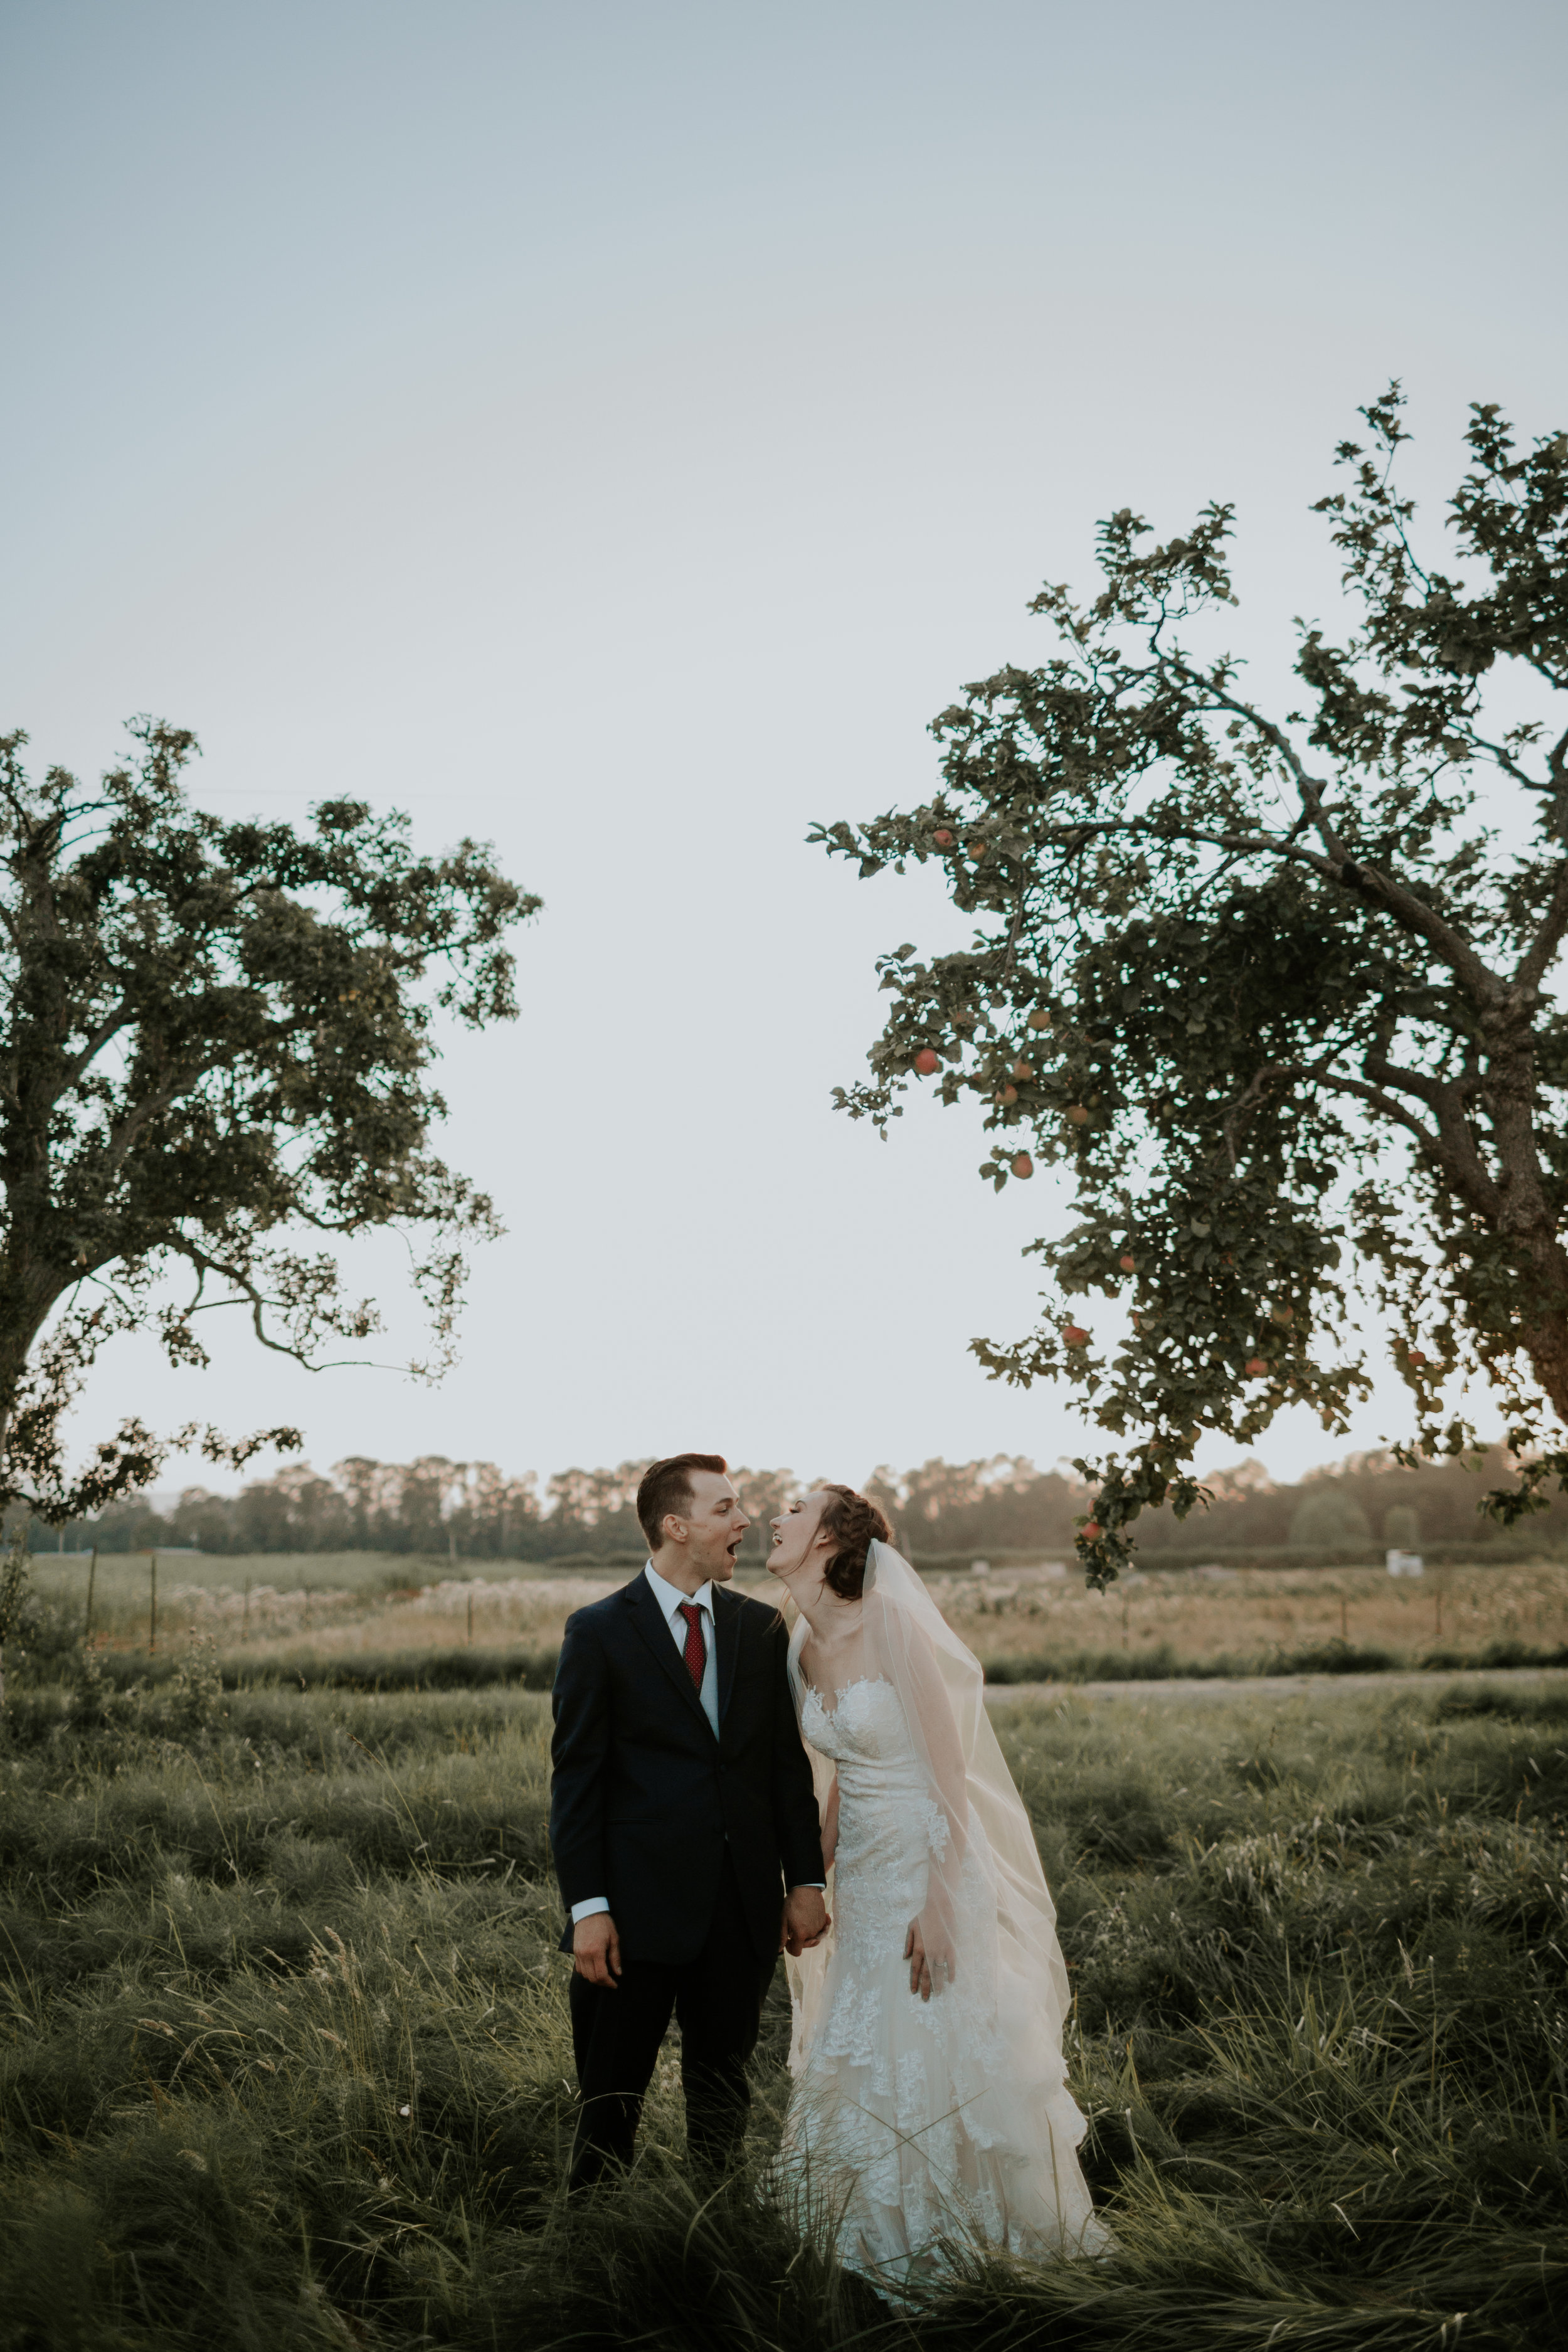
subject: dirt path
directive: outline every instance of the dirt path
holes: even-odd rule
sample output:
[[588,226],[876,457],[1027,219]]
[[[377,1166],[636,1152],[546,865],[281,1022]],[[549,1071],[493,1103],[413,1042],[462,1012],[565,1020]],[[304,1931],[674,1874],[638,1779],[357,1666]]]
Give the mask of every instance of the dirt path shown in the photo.
[[1321,1697],[1336,1693],[1468,1687],[1500,1684],[1511,1688],[1568,1688],[1568,1667],[1524,1669],[1461,1669],[1449,1672],[1371,1672],[1360,1674],[1119,1680],[986,1685],[987,1704],[997,1708],[1015,1702],[1061,1698],[1067,1696],[1161,1699],[1214,1699],[1237,1695]]

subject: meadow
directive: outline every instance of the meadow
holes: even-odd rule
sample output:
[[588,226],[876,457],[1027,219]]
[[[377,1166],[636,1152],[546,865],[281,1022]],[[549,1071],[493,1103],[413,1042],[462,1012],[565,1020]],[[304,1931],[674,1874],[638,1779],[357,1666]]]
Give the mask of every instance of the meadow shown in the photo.
[[1568,2330],[1568,1694],[1563,1676],[1520,1674],[1462,1688],[1436,1678],[1375,1694],[1348,1678],[1310,1694],[997,1696],[995,1720],[1037,1829],[1075,1988],[1069,2063],[1090,2127],[1086,2165],[1117,2240],[1108,2261],[1037,2270],[976,2261],[925,2311],[900,2317],[789,2235],[757,2189],[784,2087],[785,2008],[776,1984],[759,2059],[750,2179],[700,2207],[683,2178],[678,2042],[666,2050],[632,2183],[587,2207],[566,2208],[560,2179],[573,2109],[559,1909],[545,1848],[548,1701],[518,1688],[364,1693],[256,1681],[226,1690],[208,1646],[181,1643],[170,1674],[127,1688],[81,1652],[13,1687],[1,1758],[0,2049],[0,2345],[18,2352],[273,2352],[315,2347],[644,2347],[734,2352],[993,2347],[1544,2347]]
[[[1051,1562],[985,1575],[938,1574],[927,1579],[934,1597],[997,1682],[1138,1678],[1179,1675],[1568,1664],[1568,1562],[1542,1559],[1443,1567],[1419,1579],[1392,1579],[1383,1569],[1192,1569],[1133,1575],[1105,1594],[1088,1591],[1075,1570]],[[158,1566],[157,1628],[165,1659],[193,1633],[211,1638],[230,1677],[264,1671],[311,1680],[517,1679],[547,1688],[565,1615],[635,1574],[637,1563],[493,1565],[479,1575],[440,1558],[351,1553],[213,1558],[162,1554]],[[94,1632],[112,1656],[145,1660],[152,1633],[151,1559],[124,1555],[99,1560],[93,1592]],[[87,1563],[43,1556],[35,1562],[35,1583],[67,1646],[86,1623]],[[772,1598],[777,1588],[754,1566],[737,1578],[739,1588]]]

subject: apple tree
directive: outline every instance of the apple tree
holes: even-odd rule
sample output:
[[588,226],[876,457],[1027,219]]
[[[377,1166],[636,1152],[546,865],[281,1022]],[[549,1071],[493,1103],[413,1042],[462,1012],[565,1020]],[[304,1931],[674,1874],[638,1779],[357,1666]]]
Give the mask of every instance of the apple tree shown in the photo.
[[1058,640],[1040,667],[1003,667],[936,719],[942,782],[921,804],[812,835],[868,876],[935,861],[974,931],[967,949],[923,957],[909,943],[879,961],[892,1004],[866,1082],[837,1093],[848,1113],[886,1125],[911,1081],[977,1111],[990,1144],[980,1173],[998,1186],[1060,1162],[1077,1187],[1071,1227],[1032,1244],[1049,1278],[1039,1328],[1013,1344],[972,1343],[994,1377],[1068,1379],[1114,1449],[1079,1465],[1095,1487],[1079,1549],[1091,1582],[1114,1577],[1143,1507],[1199,1502],[1192,1456],[1205,1431],[1248,1444],[1287,1403],[1307,1404],[1337,1434],[1369,1382],[1356,1303],[1379,1309],[1413,1407],[1405,1456],[1468,1449],[1468,1381],[1501,1395],[1518,1478],[1486,1505],[1510,1519],[1568,1475],[1568,1258],[1562,1232],[1568,1176],[1568,1040],[1559,958],[1568,917],[1568,434],[1521,442],[1493,404],[1470,411],[1466,468],[1447,507],[1447,549],[1423,541],[1396,478],[1405,429],[1397,384],[1362,412],[1366,432],[1337,451],[1345,483],[1317,504],[1341,557],[1350,613],[1342,633],[1298,624],[1291,708],[1262,708],[1217,635],[1232,595],[1228,505],[1162,543],[1127,509],[1100,527],[1100,589],[1087,602],[1048,586],[1032,603]]
[[205,1365],[201,1318],[224,1305],[241,1308],[262,1345],[312,1366],[336,1343],[360,1344],[378,1327],[376,1307],[345,1289],[337,1248],[346,1237],[390,1224],[414,1242],[413,1281],[427,1309],[433,1346],[417,1370],[434,1376],[449,1354],[469,1241],[497,1230],[490,1202],[434,1153],[430,1134],[445,1106],[428,1081],[439,1012],[478,1026],[515,1013],[507,929],[537,908],[471,841],[436,859],[413,854],[405,820],[347,797],[321,802],[307,831],[281,823],[226,822],[191,806],[180,775],[197,747],[188,731],[145,719],[132,723],[132,755],[89,790],[58,767],[33,782],[21,767],[22,733],[0,738],[0,956],[5,984],[0,1060],[0,1497],[58,1525],[150,1482],[174,1443],[238,1465],[266,1443],[298,1445],[298,1433],[279,1428],[236,1439],[193,1426],[159,1436],[132,1414],[73,1472],[61,1423],[99,1350],[117,1334],[152,1328],[175,1364]]

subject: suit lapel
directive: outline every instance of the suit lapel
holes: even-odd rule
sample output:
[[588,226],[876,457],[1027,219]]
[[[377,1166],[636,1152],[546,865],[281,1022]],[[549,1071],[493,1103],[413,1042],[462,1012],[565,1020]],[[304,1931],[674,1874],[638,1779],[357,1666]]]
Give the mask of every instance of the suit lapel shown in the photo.
[[644,1573],[639,1573],[626,1591],[636,1627],[654,1660],[703,1727],[711,1737],[711,1729],[687,1667],[671,1637],[668,1626]]
[[723,1725],[733,1683],[739,1643],[742,1612],[733,1595],[716,1584],[711,1591],[717,1654],[717,1704],[720,1727]]

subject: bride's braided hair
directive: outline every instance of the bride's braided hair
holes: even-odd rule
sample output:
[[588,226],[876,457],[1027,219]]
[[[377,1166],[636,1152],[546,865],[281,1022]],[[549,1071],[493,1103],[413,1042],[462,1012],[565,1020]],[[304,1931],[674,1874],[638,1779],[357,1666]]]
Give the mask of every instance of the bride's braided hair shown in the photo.
[[821,1490],[829,1497],[821,1515],[818,1530],[836,1538],[838,1549],[824,1573],[826,1587],[841,1599],[855,1600],[861,1596],[870,1542],[875,1539],[891,1544],[892,1535],[889,1522],[876,1504],[846,1485],[827,1484]]

